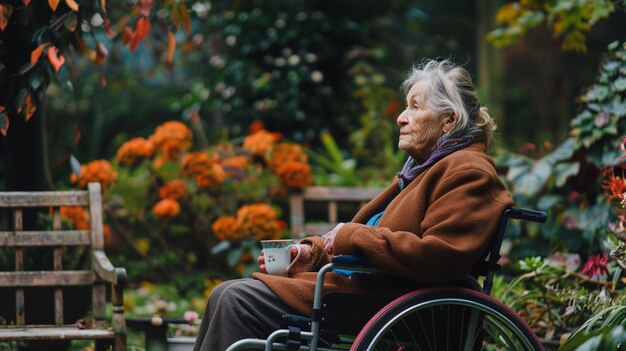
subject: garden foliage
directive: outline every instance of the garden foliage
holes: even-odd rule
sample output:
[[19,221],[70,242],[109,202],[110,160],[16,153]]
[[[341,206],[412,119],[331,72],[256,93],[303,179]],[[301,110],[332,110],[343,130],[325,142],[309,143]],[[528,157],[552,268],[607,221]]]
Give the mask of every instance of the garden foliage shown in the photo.
[[259,253],[258,240],[276,239],[289,234],[281,215],[289,192],[311,184],[312,176],[307,156],[301,146],[281,140],[281,134],[268,132],[257,124],[253,133],[245,137],[240,145],[225,141],[205,149],[194,149],[192,130],[181,122],[170,121],[157,126],[153,134],[146,138],[139,137],[131,139],[121,145],[113,161],[97,160],[82,165],[72,176],[72,182],[81,188],[91,181],[102,182],[106,201],[106,222],[110,225],[112,234],[108,239],[111,251],[122,255],[131,275],[144,279],[149,276],[159,280],[171,278],[183,272],[190,274],[200,270],[212,270],[214,275],[224,278],[247,275],[258,268],[255,260]]
[[[546,144],[542,150],[533,150],[541,157],[533,158],[523,154],[505,153],[498,157],[499,164],[507,168],[506,178],[517,202],[525,206],[546,210],[549,214],[549,221],[543,226],[518,227],[512,242],[513,251],[508,254],[515,260],[521,259],[520,266],[524,272],[510,283],[502,298],[523,315],[540,336],[550,339],[556,336],[574,334],[568,345],[603,345],[607,336],[616,331],[615,327],[626,320],[623,309],[626,298],[623,289],[625,281],[621,277],[624,267],[624,219],[623,198],[626,188],[624,169],[624,140],[621,136],[626,134],[626,52],[626,44],[612,43],[600,69],[597,82],[580,97],[580,112],[572,121],[568,138],[556,147]],[[536,251],[543,246],[545,251]]]

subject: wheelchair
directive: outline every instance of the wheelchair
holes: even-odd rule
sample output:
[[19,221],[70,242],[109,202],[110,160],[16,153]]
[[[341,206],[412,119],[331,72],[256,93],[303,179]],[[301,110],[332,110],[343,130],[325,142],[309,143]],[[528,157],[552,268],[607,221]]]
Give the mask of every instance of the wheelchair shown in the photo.
[[542,211],[510,207],[503,212],[487,255],[464,280],[441,286],[418,288],[394,299],[333,292],[324,295],[322,290],[325,273],[336,270],[347,270],[361,274],[384,273],[361,258],[352,256],[335,256],[331,262],[320,269],[317,277],[312,316],[308,318],[288,315],[283,317],[284,328],[274,332],[266,339],[243,339],[232,344],[226,351],[257,349],[268,350],[309,350],[313,351],[354,350],[404,351],[423,350],[526,350],[530,351],[543,350],[541,342],[524,320],[506,305],[490,296],[494,274],[499,269],[500,249],[509,218],[534,221],[544,223],[548,215]]

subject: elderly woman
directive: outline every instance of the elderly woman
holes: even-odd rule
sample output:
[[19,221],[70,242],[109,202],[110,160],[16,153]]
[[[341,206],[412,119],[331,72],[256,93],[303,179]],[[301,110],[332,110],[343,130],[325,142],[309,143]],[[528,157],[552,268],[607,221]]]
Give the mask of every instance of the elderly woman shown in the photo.
[[[343,254],[363,256],[385,271],[405,279],[382,284],[370,275],[352,279],[343,275],[330,273],[326,280],[327,290],[358,291],[401,294],[407,280],[426,284],[452,280],[468,274],[475,263],[485,254],[501,213],[513,201],[497,175],[493,161],[486,152],[493,138],[495,126],[485,107],[481,107],[469,73],[449,61],[428,60],[412,70],[403,85],[406,92],[406,109],[396,118],[399,129],[399,148],[408,154],[408,159],[398,176],[383,192],[358,211],[351,222],[338,225],[323,237],[307,237],[300,242],[302,254],[287,277],[274,276],[259,272],[253,274],[253,279],[242,279],[225,282],[214,290],[208,300],[195,350],[220,351],[239,339],[251,337],[264,338],[279,327],[281,315],[287,313],[310,315],[311,311],[316,272],[335,255]],[[265,271],[263,256],[258,258],[261,270]]]

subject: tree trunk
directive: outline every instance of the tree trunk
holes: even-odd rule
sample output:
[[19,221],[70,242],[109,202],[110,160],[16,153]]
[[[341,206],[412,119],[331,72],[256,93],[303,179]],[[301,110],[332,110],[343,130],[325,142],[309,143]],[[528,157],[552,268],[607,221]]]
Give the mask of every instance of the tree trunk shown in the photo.
[[476,37],[476,51],[478,56],[477,71],[477,82],[483,105],[488,107],[492,117],[496,118],[498,126],[503,129],[505,121],[503,114],[503,68],[502,51],[491,44],[487,42],[486,36],[495,26],[495,15],[499,4],[499,0],[475,0],[476,11],[477,15]]

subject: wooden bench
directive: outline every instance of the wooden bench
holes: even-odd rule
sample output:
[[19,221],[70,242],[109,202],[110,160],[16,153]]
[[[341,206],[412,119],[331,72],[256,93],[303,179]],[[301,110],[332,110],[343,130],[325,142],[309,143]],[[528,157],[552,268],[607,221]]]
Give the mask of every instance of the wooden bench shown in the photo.
[[[104,252],[101,192],[99,183],[89,183],[87,191],[11,192],[0,192],[0,207],[6,228],[0,228],[0,255],[14,255],[14,267],[0,267],[0,288],[9,291],[10,300],[1,301],[5,308],[14,306],[15,317],[3,315],[6,325],[0,325],[0,341],[15,341],[47,344],[50,340],[57,339],[73,340],[78,339],[95,340],[96,350],[104,350],[112,345],[114,350],[126,350],[126,331],[123,302],[123,286],[127,275],[123,268],[114,268]],[[60,206],[79,206],[87,209],[89,216],[89,228],[85,230],[63,230],[60,212]],[[83,299],[88,311],[82,316],[91,315],[92,325],[83,326],[70,316],[69,309],[80,303]],[[83,267],[64,268],[64,257],[68,252],[79,253],[86,263]],[[53,315],[45,316],[46,322],[42,323],[39,315],[41,311],[33,311],[33,306],[42,305],[42,300],[46,300],[43,305],[54,305]],[[106,317],[106,298],[108,285],[110,285],[113,317],[110,323]],[[43,256],[51,258],[52,264],[38,267],[28,267],[35,262],[42,261]],[[31,226],[32,218],[38,218],[40,223],[42,218],[48,218],[47,226]],[[86,296],[72,296],[68,291],[72,289],[81,289],[87,292]],[[52,294],[48,300],[41,292]],[[83,323],[89,324],[87,317]]]
[[[308,235],[323,235],[336,226],[337,223],[349,221],[359,208],[380,193],[385,188],[363,187],[334,187],[312,186],[304,188],[301,192],[295,193],[290,196],[290,227],[296,238],[301,238]],[[320,213],[325,214],[325,216],[319,217]]]

